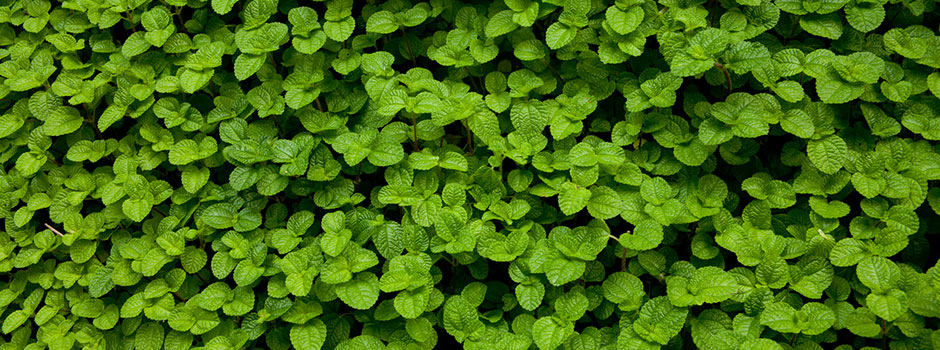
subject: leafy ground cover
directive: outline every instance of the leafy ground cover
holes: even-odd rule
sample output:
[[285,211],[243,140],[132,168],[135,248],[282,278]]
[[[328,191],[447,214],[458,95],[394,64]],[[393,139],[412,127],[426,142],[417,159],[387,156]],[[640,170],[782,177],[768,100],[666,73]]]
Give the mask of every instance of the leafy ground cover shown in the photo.
[[499,0],[494,2],[305,0],[0,0],[0,241],[0,350],[134,349],[414,350],[440,348],[522,350],[723,349],[940,349],[940,250],[936,246],[940,215],[940,18],[935,0]]

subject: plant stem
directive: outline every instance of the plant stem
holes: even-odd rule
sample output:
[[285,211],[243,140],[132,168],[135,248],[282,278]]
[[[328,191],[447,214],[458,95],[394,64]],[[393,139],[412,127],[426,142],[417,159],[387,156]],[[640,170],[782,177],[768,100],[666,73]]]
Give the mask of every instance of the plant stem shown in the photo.
[[413,125],[413,137],[414,149],[417,153],[420,149],[418,143],[418,134],[416,118],[415,114],[412,110],[411,115],[411,117]]
[[885,23],[895,24],[893,22],[895,21],[899,14],[900,14],[901,10],[897,10],[890,20]]
[[280,74],[280,70],[273,56],[273,54],[269,53],[266,54],[268,61],[269,61],[275,70],[276,71]]
[[882,347],[883,350],[888,350],[888,344],[887,337],[886,332],[887,334],[887,329],[886,320],[882,319]]
[[93,118],[89,119],[85,119],[86,122],[91,125],[98,139],[103,140],[105,139]]
[[198,272],[193,274],[193,275],[197,277],[203,284],[208,284],[205,280],[205,279],[200,276]]
[[58,235],[59,236],[64,236],[62,233],[57,230],[47,223],[44,223],[45,227],[52,231],[54,233]]
[[732,83],[730,75],[726,68],[725,69],[724,65],[716,61],[713,65],[720,70],[723,74],[726,80],[728,93],[730,94],[732,90]]
[[621,270],[622,272],[626,272],[627,268],[627,254],[628,252],[626,247],[623,248],[623,253],[621,259]]
[[475,149],[473,145],[473,136],[467,121],[464,121],[463,125],[464,124],[467,135],[467,146],[465,146],[469,148],[469,155],[473,155],[475,153]]
[[47,161],[48,161],[52,163],[57,166],[61,166],[63,165],[59,162],[53,157],[49,155],[46,155]]
[[793,37],[795,33],[796,28],[799,26],[799,19],[797,15],[793,15],[793,26],[791,27],[791,31],[789,35],[788,34],[788,39]]
[[545,64],[548,69],[559,79],[561,83],[564,83],[565,81],[557,70],[549,64],[549,63],[544,57],[540,59],[543,64]]
[[278,131],[281,138],[285,138],[285,134],[286,135],[279,123],[277,119],[278,116],[276,115],[272,115],[272,120],[276,127]]
[[417,66],[416,61],[416,59],[411,48],[410,43],[405,32],[403,27],[400,28],[402,35],[403,39],[410,57],[412,62],[415,67]]
[[357,173],[355,181],[355,182],[357,185],[360,181],[361,172],[362,164],[364,162],[360,162],[357,168]]
[[476,83],[473,78],[473,77],[470,73],[468,68],[466,67],[463,68],[468,77],[470,81],[470,86],[475,90],[482,93],[483,91]]
[[713,8],[714,1],[709,1],[706,6],[708,11],[709,13],[710,11],[709,22],[709,27],[712,27],[714,23],[714,19],[715,15],[718,11],[714,11]]
[[136,23],[133,22],[130,10],[126,10],[128,11],[125,11],[126,20],[131,23],[131,28],[133,32],[136,32]]
[[178,7],[176,12],[175,10],[174,14],[176,19],[178,19],[180,27],[179,31],[184,33],[185,27],[185,22],[184,22],[181,14],[182,10],[182,7]]
[[183,227],[192,217],[192,216],[196,210],[200,206],[196,205],[188,211],[187,215],[182,219],[180,221],[175,227],[174,229],[177,229]]
[[164,217],[168,217],[169,216],[157,207],[155,205],[152,209],[158,213],[164,216]]

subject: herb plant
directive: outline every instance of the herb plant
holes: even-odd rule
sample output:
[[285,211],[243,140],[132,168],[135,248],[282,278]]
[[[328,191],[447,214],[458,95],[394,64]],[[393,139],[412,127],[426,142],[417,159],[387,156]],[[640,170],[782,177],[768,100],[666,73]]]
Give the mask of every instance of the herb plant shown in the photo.
[[940,250],[936,247],[940,215],[940,10],[934,0],[565,0],[429,1],[277,0],[0,0],[0,272],[0,350],[135,349],[414,350],[440,348],[520,350],[723,349],[940,349]]

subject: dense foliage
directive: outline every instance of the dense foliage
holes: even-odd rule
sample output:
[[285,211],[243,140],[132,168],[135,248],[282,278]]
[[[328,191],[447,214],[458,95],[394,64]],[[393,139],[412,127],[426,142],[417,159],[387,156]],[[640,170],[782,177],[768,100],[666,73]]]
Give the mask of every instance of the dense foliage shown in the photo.
[[501,0],[496,2],[303,0],[0,0],[0,215],[4,224],[0,237],[0,349],[276,349],[411,350],[445,348],[517,350],[724,349],[940,349],[940,249],[936,248],[940,208],[940,11],[933,0]]

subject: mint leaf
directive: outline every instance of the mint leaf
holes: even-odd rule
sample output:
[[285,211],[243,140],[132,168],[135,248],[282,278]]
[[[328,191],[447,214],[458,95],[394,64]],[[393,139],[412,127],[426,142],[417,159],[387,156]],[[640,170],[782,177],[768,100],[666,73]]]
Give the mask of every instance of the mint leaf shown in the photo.
[[811,140],[807,146],[807,154],[811,162],[821,171],[827,174],[832,174],[841,169],[845,161],[848,152],[846,143],[842,138],[836,135],[830,135],[818,140]]
[[876,293],[883,293],[896,286],[900,277],[900,271],[896,264],[885,258],[881,257],[873,256],[863,259],[859,262],[856,270],[857,276],[862,283]]
[[455,348],[478,349],[749,349],[885,347],[936,348],[940,310],[940,270],[930,245],[940,210],[940,40],[935,2],[922,0],[639,1],[502,0],[493,2],[324,0],[314,4],[273,0],[50,1],[26,0],[0,5],[0,217],[5,223],[0,239],[0,309],[4,349],[74,348],[205,349],[276,348],[359,350]]
[[640,310],[636,320],[633,324],[632,330],[638,335],[648,341],[666,345],[672,337],[678,334],[685,322],[688,313],[688,309],[674,307],[666,297],[657,297],[646,302]]

